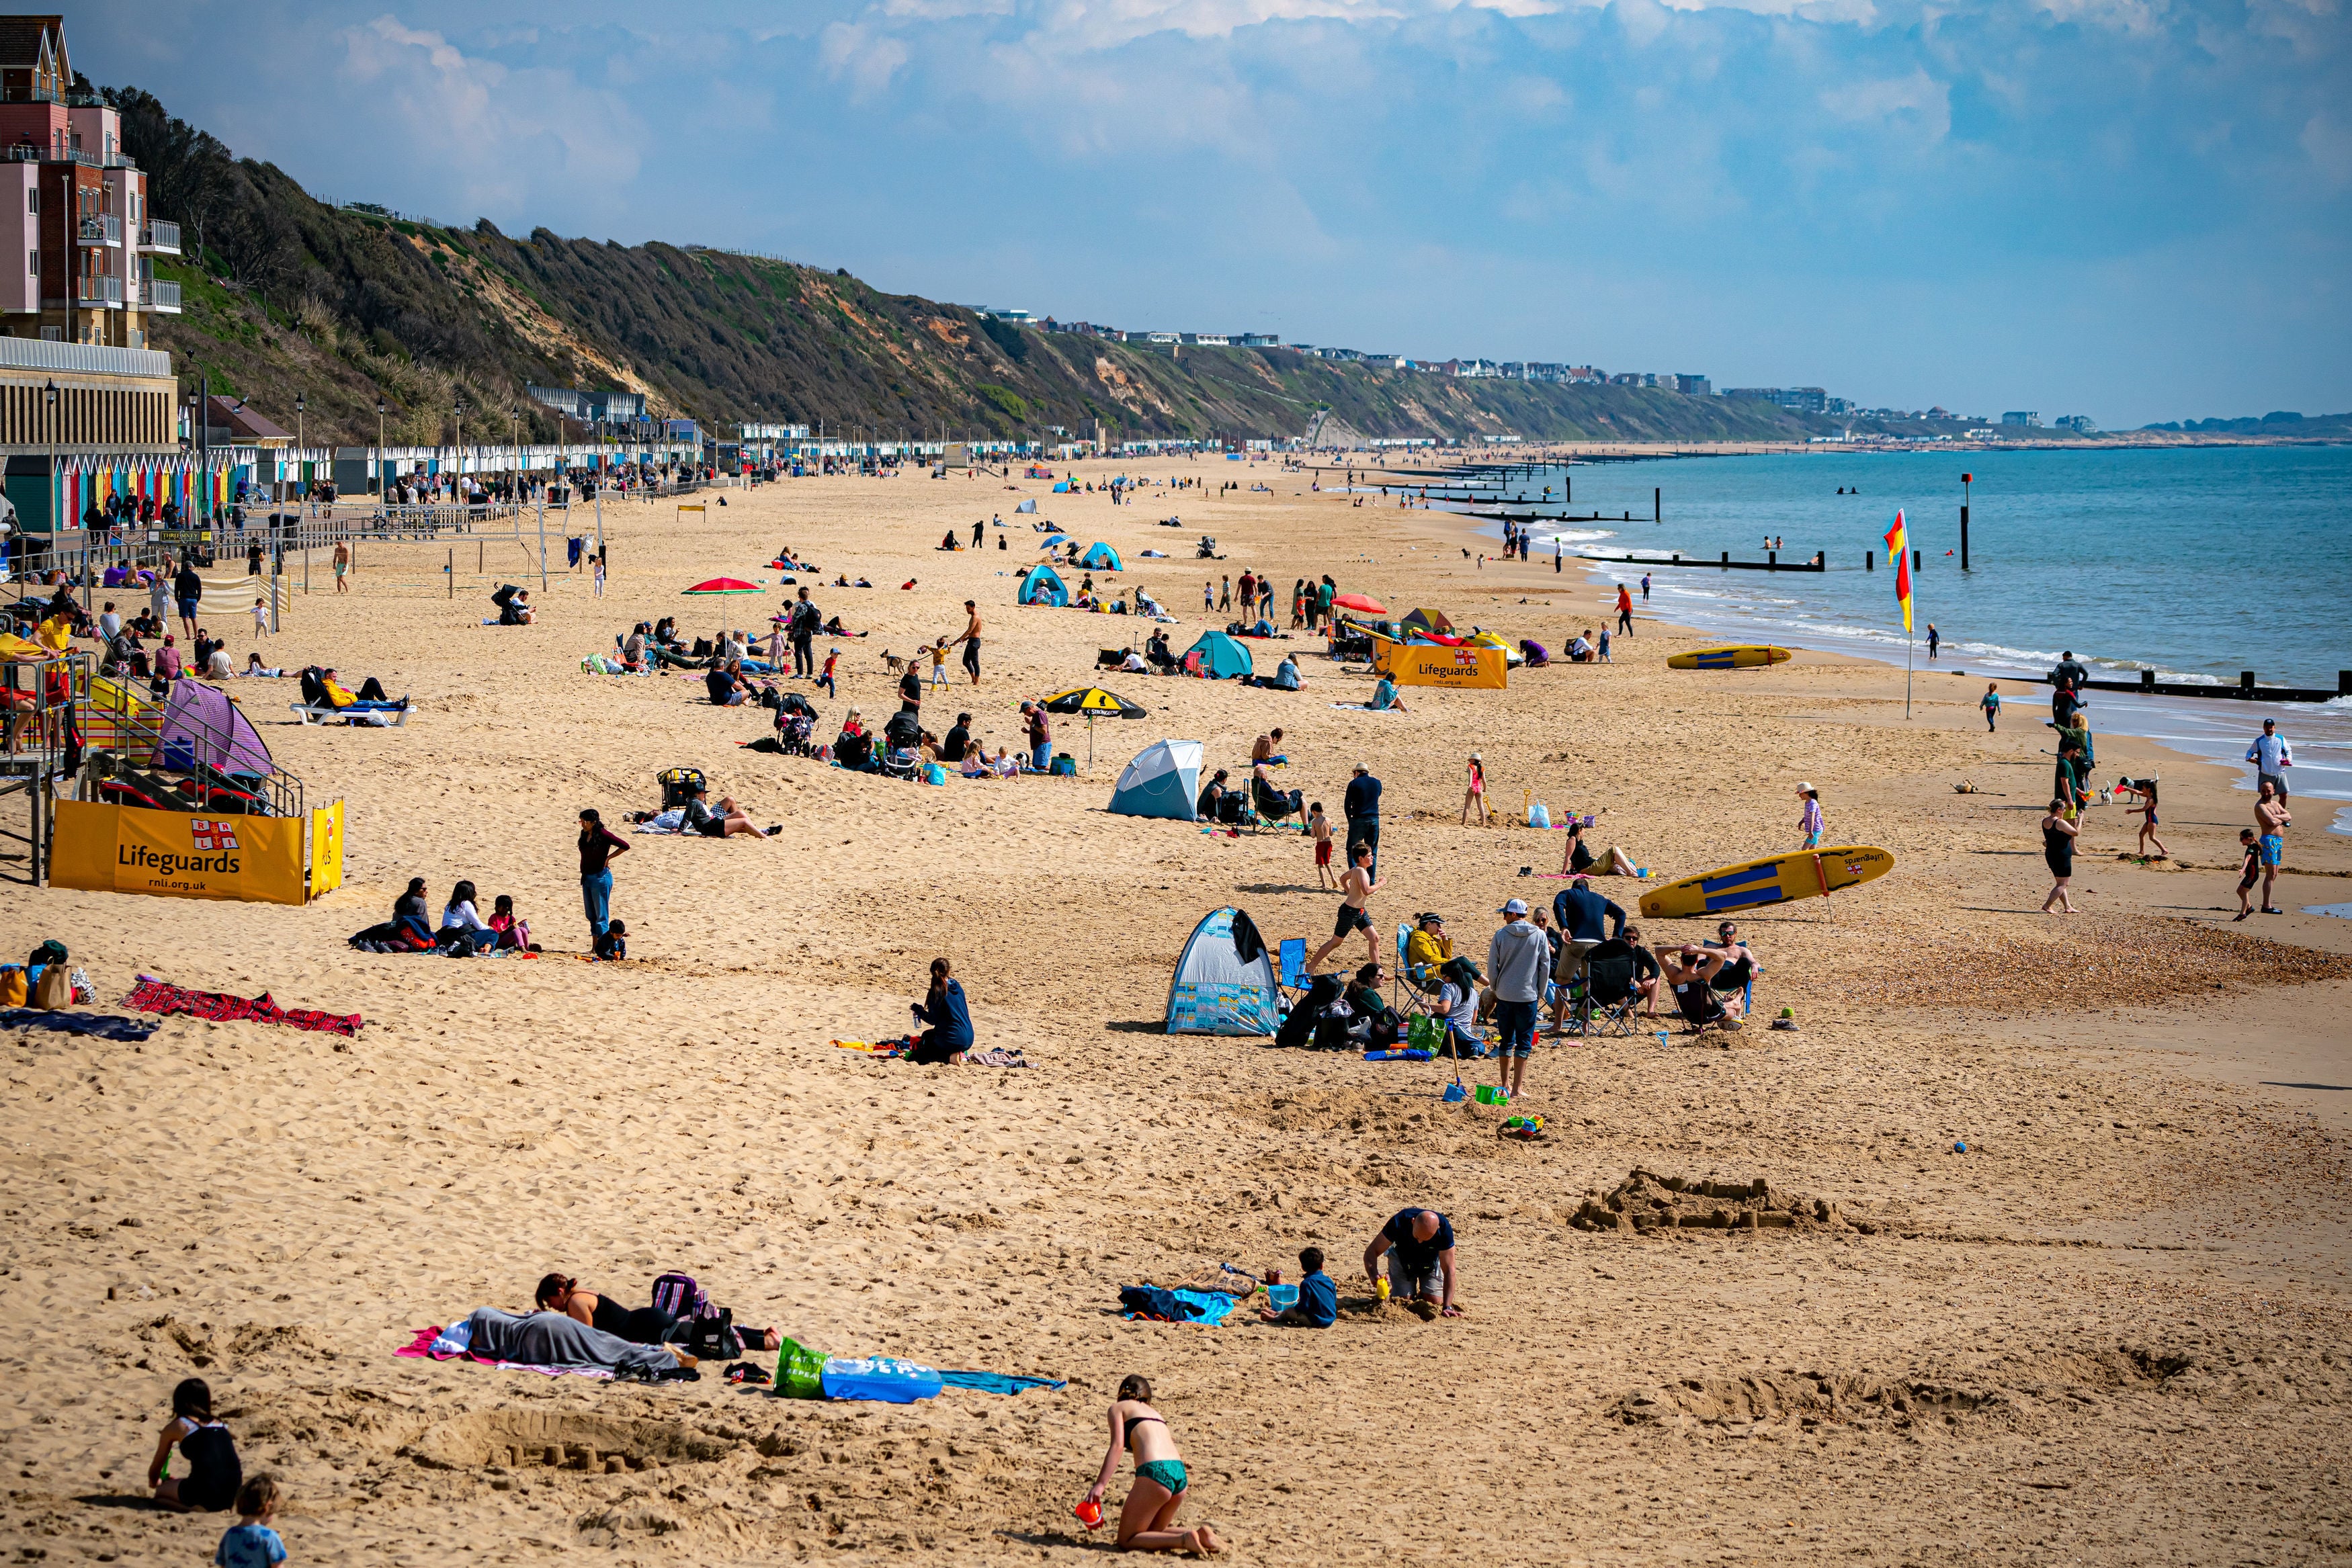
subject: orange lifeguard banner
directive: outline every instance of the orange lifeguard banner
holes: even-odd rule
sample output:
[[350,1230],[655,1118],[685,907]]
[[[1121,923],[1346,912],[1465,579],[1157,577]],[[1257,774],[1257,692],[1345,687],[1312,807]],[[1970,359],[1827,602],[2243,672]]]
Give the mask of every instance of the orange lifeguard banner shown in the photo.
[[1389,643],[1378,647],[1375,664],[1400,685],[1450,687],[1459,689],[1506,689],[1508,661],[1504,650],[1475,645],[1450,646],[1416,643]]
[[299,817],[198,816],[84,801],[56,801],[55,831],[49,873],[50,886],[184,897],[304,904],[311,894],[304,853],[320,829],[316,819],[331,814],[335,874],[341,880],[341,803]]

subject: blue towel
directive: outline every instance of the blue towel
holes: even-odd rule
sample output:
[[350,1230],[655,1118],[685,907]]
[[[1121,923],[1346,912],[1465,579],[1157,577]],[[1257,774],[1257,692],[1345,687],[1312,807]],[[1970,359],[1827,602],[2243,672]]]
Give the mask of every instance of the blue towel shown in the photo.
[[49,1011],[29,1009],[13,1009],[0,1011],[0,1030],[42,1029],[125,1042],[143,1042],[161,1026],[121,1016],[66,1011]]
[[1120,1293],[1121,1307],[1128,1316],[1160,1321],[1219,1324],[1231,1313],[1237,1298],[1222,1292],[1205,1292],[1143,1285],[1123,1287]]
[[940,1375],[943,1385],[1012,1396],[1029,1388],[1060,1389],[1066,1385],[1065,1380],[1053,1380],[1019,1375],[1007,1375],[981,1371],[942,1371]]

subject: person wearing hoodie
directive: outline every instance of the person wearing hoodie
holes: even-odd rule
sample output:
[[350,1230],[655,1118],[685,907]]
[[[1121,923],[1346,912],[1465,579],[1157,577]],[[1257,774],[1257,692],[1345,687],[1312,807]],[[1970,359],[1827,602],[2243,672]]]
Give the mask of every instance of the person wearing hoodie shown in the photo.
[[1512,898],[1503,907],[1504,924],[1490,940],[1487,969],[1495,999],[1495,1018],[1500,1042],[1496,1057],[1498,1087],[1514,1099],[1522,1088],[1528,1059],[1532,1053],[1538,1008],[1542,998],[1551,954],[1548,938],[1528,920],[1528,909],[1523,899]]

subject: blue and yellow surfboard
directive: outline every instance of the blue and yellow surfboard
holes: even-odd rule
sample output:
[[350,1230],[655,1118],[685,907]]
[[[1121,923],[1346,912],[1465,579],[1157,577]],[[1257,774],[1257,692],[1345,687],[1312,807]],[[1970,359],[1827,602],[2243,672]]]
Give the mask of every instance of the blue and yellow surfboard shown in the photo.
[[1724,867],[1660,886],[1643,894],[1639,906],[1644,918],[1675,918],[1718,915],[1822,895],[1874,880],[1893,868],[1894,856],[1885,849],[1871,846],[1844,846],[1799,852]]
[[1793,656],[1789,649],[1771,645],[1734,645],[1689,651],[1669,656],[1667,666],[1673,669],[1723,669],[1767,666],[1788,661]]

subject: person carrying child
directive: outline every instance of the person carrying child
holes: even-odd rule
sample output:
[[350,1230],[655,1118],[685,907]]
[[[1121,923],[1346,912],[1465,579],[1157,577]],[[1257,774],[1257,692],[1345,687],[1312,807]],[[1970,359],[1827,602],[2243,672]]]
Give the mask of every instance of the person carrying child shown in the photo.
[[282,1499],[281,1490],[270,1477],[257,1477],[244,1483],[236,1504],[240,1522],[226,1531],[217,1546],[214,1562],[217,1568],[271,1568],[289,1560],[283,1541],[270,1525]]
[[[228,1431],[213,1416],[211,1394],[205,1380],[191,1377],[175,1385],[173,1396],[173,1418],[163,1428],[147,1476],[156,1501],[182,1511],[224,1511],[236,1501],[243,1481],[242,1466]],[[171,1450],[175,1442],[191,1468],[184,1478],[170,1475]]]

